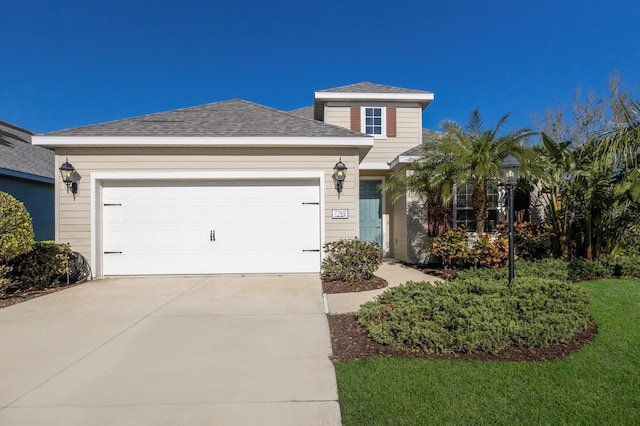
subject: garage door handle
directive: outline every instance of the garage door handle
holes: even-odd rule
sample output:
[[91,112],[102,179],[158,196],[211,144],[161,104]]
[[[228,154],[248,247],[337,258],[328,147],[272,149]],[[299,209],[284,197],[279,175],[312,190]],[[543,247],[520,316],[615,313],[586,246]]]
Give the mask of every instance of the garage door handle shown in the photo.
[[104,254],[122,254],[122,251],[105,251]]
[[301,251],[306,252],[320,252],[320,250],[318,249],[304,249]]
[[216,242],[214,241],[216,241],[215,234],[215,230],[211,230],[210,233],[210,241]]

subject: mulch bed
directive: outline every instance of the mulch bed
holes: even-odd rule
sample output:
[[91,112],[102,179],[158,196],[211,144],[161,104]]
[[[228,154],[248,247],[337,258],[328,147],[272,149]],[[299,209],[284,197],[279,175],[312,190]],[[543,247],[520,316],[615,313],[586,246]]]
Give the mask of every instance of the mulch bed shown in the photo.
[[323,281],[322,283],[323,293],[332,294],[339,293],[358,292],[384,288],[388,285],[387,281],[374,275],[371,279],[367,280],[362,279],[354,283],[350,283],[343,281]]
[[598,331],[596,323],[592,323],[590,327],[578,335],[571,341],[565,344],[556,344],[543,348],[508,348],[496,353],[477,352],[471,353],[441,354],[434,354],[394,349],[387,345],[380,344],[369,337],[366,330],[357,323],[355,314],[340,314],[338,315],[327,315],[330,328],[333,353],[331,360],[336,363],[370,358],[385,357],[423,358],[476,361],[538,361],[549,360],[566,356],[574,352],[593,341]]
[[67,285],[60,285],[56,287],[43,290],[37,290],[26,292],[20,292],[9,294],[0,294],[0,309],[16,304],[27,301],[31,299],[39,297],[44,295],[53,293],[69,288],[82,284],[80,283],[74,283]]
[[[331,334],[332,352],[331,360],[336,363],[370,358],[387,357],[421,358],[478,361],[541,361],[554,359],[566,356],[578,350],[592,341],[598,333],[597,325],[593,322],[588,328],[566,344],[555,344],[542,348],[507,348],[497,353],[480,352],[445,354],[431,354],[419,351],[397,350],[387,345],[381,344],[369,337],[366,329],[358,324],[355,314],[327,314]],[[323,282],[323,293],[340,293],[369,290],[386,287],[387,281],[374,276],[372,280],[363,280],[353,284],[337,281]],[[439,275],[437,271],[428,271],[435,275]]]

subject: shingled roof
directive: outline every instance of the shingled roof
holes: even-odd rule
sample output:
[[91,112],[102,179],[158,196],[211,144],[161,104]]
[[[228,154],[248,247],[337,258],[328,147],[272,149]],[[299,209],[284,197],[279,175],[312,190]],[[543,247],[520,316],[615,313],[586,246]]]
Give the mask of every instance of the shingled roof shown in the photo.
[[354,102],[357,106],[363,102],[406,102],[419,103],[423,111],[434,98],[434,94],[430,92],[403,88],[367,82],[362,82],[349,85],[317,91],[314,94],[314,118],[318,121],[324,121],[324,106],[326,102]]
[[45,136],[83,136],[176,137],[362,137],[362,134],[340,127],[320,122],[240,99],[235,99],[192,107],[81,127],[47,133]]
[[391,86],[367,82],[362,82],[334,88],[320,90],[319,92],[355,93],[388,93],[399,94],[397,93],[406,94],[430,94],[431,92],[422,91]]
[[287,112],[290,114],[294,115],[298,117],[310,119],[314,119],[314,107],[312,106],[308,106],[300,108]]
[[34,134],[27,130],[6,122],[0,120],[0,174],[48,182],[52,183],[55,175],[54,152],[44,148],[31,145],[31,138]]

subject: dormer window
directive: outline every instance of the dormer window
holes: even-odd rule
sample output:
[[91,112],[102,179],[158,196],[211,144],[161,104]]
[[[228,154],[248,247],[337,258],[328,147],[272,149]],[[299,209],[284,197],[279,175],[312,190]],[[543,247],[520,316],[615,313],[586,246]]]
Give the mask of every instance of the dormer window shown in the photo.
[[361,132],[378,138],[397,137],[396,128],[396,107],[382,106],[352,106],[350,113],[350,126],[351,130]]
[[364,120],[362,128],[364,129],[364,133],[369,135],[380,136],[380,137],[385,135],[385,131],[383,123],[385,123],[385,108],[381,107],[363,107],[363,118]]

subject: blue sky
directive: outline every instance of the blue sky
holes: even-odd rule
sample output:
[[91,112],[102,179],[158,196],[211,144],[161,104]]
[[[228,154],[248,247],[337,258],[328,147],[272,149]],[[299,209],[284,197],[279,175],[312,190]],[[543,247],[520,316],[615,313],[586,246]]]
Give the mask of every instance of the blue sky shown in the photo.
[[464,123],[472,109],[478,106],[487,124],[493,124],[504,113],[512,112],[511,127],[529,126],[531,113],[543,113],[549,107],[567,106],[578,86],[606,95],[608,76],[617,71],[630,89],[640,86],[640,37],[637,32],[640,3],[636,0],[585,1],[562,0],[514,1],[420,0],[372,1],[328,0],[320,2],[287,0],[255,1],[183,0],[179,1],[16,0],[4,3],[0,15],[0,119],[40,133],[235,98],[240,98],[285,110],[311,105],[314,91],[364,81],[435,92],[435,100],[424,113],[424,127],[437,129],[442,120],[451,119]]

